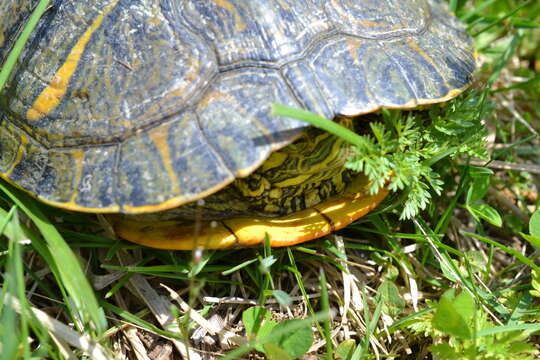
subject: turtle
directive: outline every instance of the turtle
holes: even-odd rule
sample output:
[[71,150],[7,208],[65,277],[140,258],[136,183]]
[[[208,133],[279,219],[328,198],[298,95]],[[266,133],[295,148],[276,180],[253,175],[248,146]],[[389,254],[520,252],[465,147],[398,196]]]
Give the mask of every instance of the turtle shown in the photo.
[[[345,142],[295,119],[275,116],[270,112],[273,103],[309,110],[359,132],[368,115],[381,109],[410,109],[451,100],[470,85],[475,66],[474,42],[443,0],[96,0],[78,1],[54,0],[26,44],[0,100],[0,176],[48,205],[74,211],[105,214],[120,237],[140,244],[163,249],[225,248],[262,244],[267,238],[272,246],[287,246],[318,238],[347,225],[374,209],[388,194],[387,188],[369,195],[367,178],[342,166],[351,149]],[[4,61],[37,0],[6,0],[1,4],[0,61]]]

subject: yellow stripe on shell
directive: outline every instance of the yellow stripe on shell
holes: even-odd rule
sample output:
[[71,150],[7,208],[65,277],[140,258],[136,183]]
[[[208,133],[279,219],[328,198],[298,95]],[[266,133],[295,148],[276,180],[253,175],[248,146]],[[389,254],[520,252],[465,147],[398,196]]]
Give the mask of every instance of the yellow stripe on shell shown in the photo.
[[115,0],[99,14],[94,21],[77,42],[68,55],[62,66],[58,69],[49,85],[43,90],[35,101],[32,107],[27,111],[26,118],[30,121],[38,121],[56,108],[60,103],[65,95],[70,80],[77,68],[84,50],[92,35],[101,25],[105,16],[115,7],[119,0]]
[[3,177],[6,177],[10,175],[18,164],[22,161],[25,152],[29,141],[27,136],[23,134],[20,138],[21,143],[20,144],[15,159],[8,170],[7,169],[4,175],[3,173]]
[[147,134],[156,147],[160,155],[160,157],[171,185],[170,192],[174,194],[180,193],[180,187],[178,177],[176,172],[173,166],[173,163],[170,152],[170,147],[168,142],[168,138],[170,131],[171,124],[164,124],[155,131],[151,131]]
[[410,38],[406,40],[406,41],[410,48],[411,48],[430,64],[434,67],[432,68],[438,69],[437,65],[436,64],[432,58],[423,50],[413,38]]

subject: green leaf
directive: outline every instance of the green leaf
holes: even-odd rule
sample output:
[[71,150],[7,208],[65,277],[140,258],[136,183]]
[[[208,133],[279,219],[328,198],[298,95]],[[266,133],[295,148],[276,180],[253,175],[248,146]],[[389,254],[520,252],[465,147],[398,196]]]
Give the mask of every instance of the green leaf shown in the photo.
[[536,297],[540,298],[540,272],[533,269],[532,272],[532,278],[531,285],[534,290],[532,290],[530,291],[531,295]]
[[490,169],[486,167],[476,166],[469,166],[468,169],[469,174],[473,179],[480,178],[487,176],[489,177],[490,176],[494,175],[494,172]]
[[530,235],[518,233],[533,246],[540,249],[540,208],[533,213],[529,222],[529,231]]
[[515,340],[517,338],[523,338],[525,333],[531,333],[540,331],[540,323],[520,323],[522,324],[506,325],[498,326],[489,328],[485,328],[482,330],[478,331],[476,335],[479,337],[488,337],[497,334],[511,334],[505,337],[511,340]]
[[457,296],[454,300],[453,305],[456,309],[456,311],[460,314],[463,319],[472,319],[476,311],[476,307],[474,299],[472,295],[468,291],[464,291]]
[[313,332],[309,324],[305,323],[294,331],[287,331],[288,327],[295,323],[300,323],[302,320],[287,320],[277,324],[272,330],[272,334],[280,334],[272,342],[274,343],[283,349],[293,358],[298,358],[304,355],[310,348],[313,342]]
[[529,233],[533,236],[537,238],[540,238],[540,208],[533,213],[529,222]]
[[281,290],[273,290],[272,293],[273,297],[277,300],[280,305],[286,307],[291,305],[292,303],[292,299],[290,295],[285,292]]
[[349,360],[354,352],[356,347],[356,343],[353,339],[349,339],[340,343],[337,347],[335,353],[337,359],[345,360]]
[[437,329],[448,334],[456,336],[465,339],[471,339],[472,335],[468,324],[466,320],[462,315],[456,305],[463,301],[454,302],[458,299],[453,298],[453,291],[449,291],[441,296],[437,309],[433,319],[433,326]]
[[399,269],[395,266],[390,263],[385,263],[385,270],[383,274],[383,278],[387,281],[393,281],[397,280],[400,274]]
[[440,262],[440,267],[443,274],[446,278],[453,282],[458,282],[459,278],[455,272],[454,268],[457,268],[459,265],[457,261],[453,259],[448,260],[454,263],[454,267],[451,266],[451,264],[446,262],[447,261]]
[[457,359],[455,360],[461,359],[460,354],[456,353],[456,352],[449,344],[443,343],[444,344],[440,344],[430,347],[430,349],[434,355],[441,359],[452,360]]
[[509,358],[510,356],[514,356],[517,354],[533,354],[538,355],[538,353],[534,345],[531,344],[524,341],[519,341],[521,342],[516,342],[509,344],[507,354],[508,352]]
[[265,320],[270,320],[272,316],[271,312],[262,307],[258,306],[254,306],[245,310],[242,315],[242,319],[247,335],[257,335],[258,331]]
[[478,269],[482,271],[485,271],[486,261],[484,255],[485,254],[480,251],[470,250],[465,253],[465,256],[468,261],[473,268]]
[[[404,190],[404,195],[400,203],[402,207],[400,219],[409,219],[414,217],[431,203],[432,193],[441,194],[443,187],[442,176],[430,167],[446,157],[455,158],[460,154],[488,159],[485,143],[486,130],[483,121],[494,108],[490,102],[485,100],[483,93],[471,91],[468,96],[459,97],[443,109],[433,107],[427,112],[410,112],[406,114],[398,110],[382,110],[382,119],[369,122],[369,130],[363,135],[357,134],[339,124],[312,113],[279,105],[273,105],[273,115],[291,117],[311,124],[332,133],[353,145],[351,156],[346,160],[345,167],[354,171],[361,172],[369,179],[368,194],[374,194],[384,187],[393,192]],[[486,183],[484,174],[484,181],[478,182],[478,189],[470,193],[473,201],[484,196]],[[476,173],[486,174],[487,170],[477,170],[472,168],[473,178]]]
[[268,273],[269,272],[272,265],[276,263],[277,259],[273,256],[269,256],[262,259],[260,264],[259,267],[260,271],[264,274]]
[[539,28],[540,26],[540,22],[536,22],[532,20],[521,18],[513,18],[511,21],[512,25],[517,28],[523,28],[528,29]]
[[[263,323],[257,332],[256,339],[258,340],[263,339],[271,334],[273,330],[278,324],[278,323],[272,320],[268,320],[264,322]],[[262,348],[260,343],[256,348],[257,350],[262,352]]]
[[268,360],[293,360],[286,351],[279,346],[275,344],[271,343],[266,343],[263,347],[264,351],[263,351],[266,355]]
[[264,352],[264,344],[259,341],[270,335],[273,329],[278,323],[270,319],[272,318],[271,312],[260,306],[255,306],[245,310],[242,315],[242,320],[248,337],[254,337],[257,341],[255,348],[257,351]]
[[502,226],[502,219],[497,210],[488,205],[484,203],[478,204],[472,204],[466,205],[467,208],[476,220],[482,219],[495,226],[500,227]]
[[519,234],[533,246],[540,249],[540,237],[538,237],[522,233]]
[[380,286],[378,290],[381,295],[384,302],[386,312],[390,315],[395,316],[400,315],[405,307],[406,303],[401,296],[397,287],[393,282],[389,281],[384,281]]
[[486,168],[472,167],[468,170],[472,180],[471,186],[468,188],[466,203],[470,205],[479,200],[483,198],[486,194],[489,188],[491,180],[491,176],[492,172],[488,169],[490,171],[486,171],[480,170]]

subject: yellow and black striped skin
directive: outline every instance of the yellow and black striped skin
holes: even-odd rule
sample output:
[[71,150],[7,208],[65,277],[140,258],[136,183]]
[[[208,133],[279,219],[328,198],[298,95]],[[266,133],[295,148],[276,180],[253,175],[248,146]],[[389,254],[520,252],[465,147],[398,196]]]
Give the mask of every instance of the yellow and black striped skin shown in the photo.
[[[449,100],[469,85],[475,65],[472,42],[462,26],[440,0],[185,0],[96,0],[78,1],[54,0],[52,9],[45,15],[26,48],[0,102],[0,176],[53,205],[73,210],[92,212],[138,214],[167,210],[208,196],[239,178],[247,177],[276,150],[292,142],[304,130],[304,124],[294,120],[270,116],[270,104],[276,103],[305,108],[330,118],[365,114],[384,107],[404,109]],[[0,20],[0,33],[11,35],[0,49],[2,57],[13,42],[14,24]],[[37,3],[30,0],[5,0],[3,4],[12,9]]]

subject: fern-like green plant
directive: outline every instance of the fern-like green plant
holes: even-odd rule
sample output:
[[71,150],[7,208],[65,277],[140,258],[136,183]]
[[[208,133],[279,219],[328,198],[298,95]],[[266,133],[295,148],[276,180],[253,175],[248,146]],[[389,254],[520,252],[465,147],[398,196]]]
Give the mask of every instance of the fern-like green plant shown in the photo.
[[353,145],[353,155],[346,161],[346,168],[365,173],[371,183],[369,191],[372,195],[385,186],[393,192],[402,191],[406,192],[403,208],[401,212],[401,219],[407,219],[415,216],[429,204],[433,193],[440,194],[443,185],[438,172],[434,170],[434,164],[446,157],[472,156],[487,160],[485,145],[486,131],[483,122],[484,117],[492,111],[492,104],[486,101],[482,93],[470,92],[467,96],[463,96],[444,106],[432,106],[429,110],[406,112],[395,110],[382,110],[378,121],[369,122],[369,132],[361,136],[323,117],[301,110],[289,108],[281,105],[274,105],[274,114],[302,120],[339,136]]

